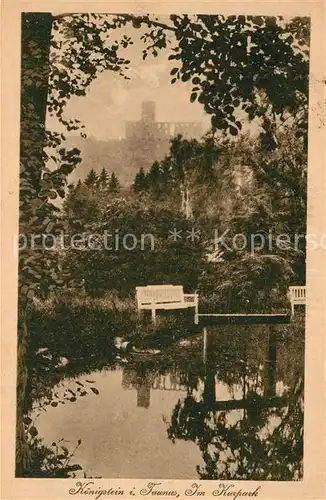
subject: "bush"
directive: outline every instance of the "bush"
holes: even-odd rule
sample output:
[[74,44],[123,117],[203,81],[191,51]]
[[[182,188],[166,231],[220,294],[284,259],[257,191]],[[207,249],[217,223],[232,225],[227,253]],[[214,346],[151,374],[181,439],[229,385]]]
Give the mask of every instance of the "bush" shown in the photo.
[[101,358],[105,357],[111,358],[114,350],[113,345],[114,337],[124,335],[134,328],[137,318],[135,306],[131,299],[123,301],[112,295],[101,298],[92,298],[81,295],[72,295],[65,293],[43,303],[38,308],[34,308],[30,317],[30,334],[32,346],[35,351],[41,348],[48,348],[50,352],[71,359],[97,356]]
[[247,254],[238,259],[218,263],[203,274],[200,280],[198,290],[200,298],[200,311],[208,313],[260,313],[283,312],[289,311],[289,301],[287,297],[287,290],[293,274],[289,263],[280,256],[272,255],[253,255]]

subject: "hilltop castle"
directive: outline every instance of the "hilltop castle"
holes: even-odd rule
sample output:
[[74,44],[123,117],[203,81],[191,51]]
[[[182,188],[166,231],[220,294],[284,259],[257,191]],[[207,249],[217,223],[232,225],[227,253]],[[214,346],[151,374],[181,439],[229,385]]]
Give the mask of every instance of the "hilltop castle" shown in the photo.
[[115,172],[121,183],[127,185],[132,183],[136,173],[141,167],[146,170],[150,168],[154,161],[161,161],[169,150],[171,138],[180,134],[186,139],[199,139],[202,135],[202,124],[198,122],[157,122],[155,114],[155,102],[147,101],[142,103],[140,120],[135,122],[127,121],[125,128],[125,138],[121,139],[103,141],[92,137],[85,139],[74,137],[68,140],[68,147],[77,147],[81,150],[82,162],[72,176],[72,180],[83,179],[92,167],[98,173],[104,167],[110,172]]
[[155,103],[151,101],[147,101],[142,103],[141,117],[140,121],[126,123],[126,138],[131,140],[135,138],[140,138],[146,136],[152,138],[156,141],[169,141],[171,137],[181,134],[185,139],[198,138],[202,135],[202,127],[201,122],[157,122],[155,118]]

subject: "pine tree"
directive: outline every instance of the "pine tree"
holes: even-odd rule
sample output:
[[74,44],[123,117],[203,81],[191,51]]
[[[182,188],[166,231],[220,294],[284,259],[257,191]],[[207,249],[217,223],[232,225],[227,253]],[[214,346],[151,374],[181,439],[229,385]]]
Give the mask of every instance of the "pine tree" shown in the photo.
[[148,188],[148,182],[147,175],[142,167],[141,167],[139,171],[137,173],[135,177],[134,184],[133,186],[136,193],[140,193],[146,191]]
[[103,167],[103,168],[97,180],[97,184],[99,188],[103,190],[107,188],[108,187],[108,183],[109,177],[107,170]]
[[156,160],[152,165],[152,166],[148,174],[148,176],[149,182],[151,187],[155,186],[159,182],[161,174],[160,165]]
[[110,177],[109,183],[108,184],[108,188],[109,192],[114,193],[118,193],[120,190],[120,184],[118,179],[114,172],[113,172]]
[[148,174],[148,184],[150,189],[153,193],[157,195],[161,194],[162,190],[162,181],[163,181],[161,168],[160,163],[156,161],[157,162],[154,162]]
[[93,168],[89,171],[89,172],[84,182],[84,184],[88,187],[94,187],[97,181],[98,177],[98,176]]

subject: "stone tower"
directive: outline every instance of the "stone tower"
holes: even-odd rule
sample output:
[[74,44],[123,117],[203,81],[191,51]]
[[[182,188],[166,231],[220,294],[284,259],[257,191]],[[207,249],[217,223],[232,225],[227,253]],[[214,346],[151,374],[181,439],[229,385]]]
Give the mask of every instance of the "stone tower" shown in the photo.
[[155,123],[155,102],[151,101],[146,101],[142,103],[141,116],[141,121],[146,123],[151,124]]

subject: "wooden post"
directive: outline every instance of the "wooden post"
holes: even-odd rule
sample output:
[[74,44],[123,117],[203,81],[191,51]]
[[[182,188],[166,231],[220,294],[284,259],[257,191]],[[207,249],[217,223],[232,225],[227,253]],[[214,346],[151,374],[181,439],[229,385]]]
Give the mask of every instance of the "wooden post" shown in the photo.
[[214,366],[211,365],[213,364],[208,363],[205,368],[205,382],[203,398],[205,404],[210,408],[213,406],[216,401],[215,388],[215,371]]
[[[243,367],[243,400],[245,403],[246,399],[246,368],[246,364],[244,364]],[[244,406],[243,411],[243,417],[245,420],[246,416],[246,409]]]
[[207,329],[205,326],[203,329],[203,363],[206,364],[207,358]]
[[268,337],[268,360],[267,369],[268,373],[267,380],[267,392],[266,390],[268,396],[276,396],[276,372],[277,350],[277,343],[276,334],[273,326],[269,326]]
[[209,357],[209,336],[208,331],[205,326],[203,329],[203,362],[205,366],[205,371],[204,388],[203,397],[204,403],[210,407],[215,403],[215,367],[210,358]]
[[152,321],[155,326],[156,323],[156,309],[154,308],[152,308]]

